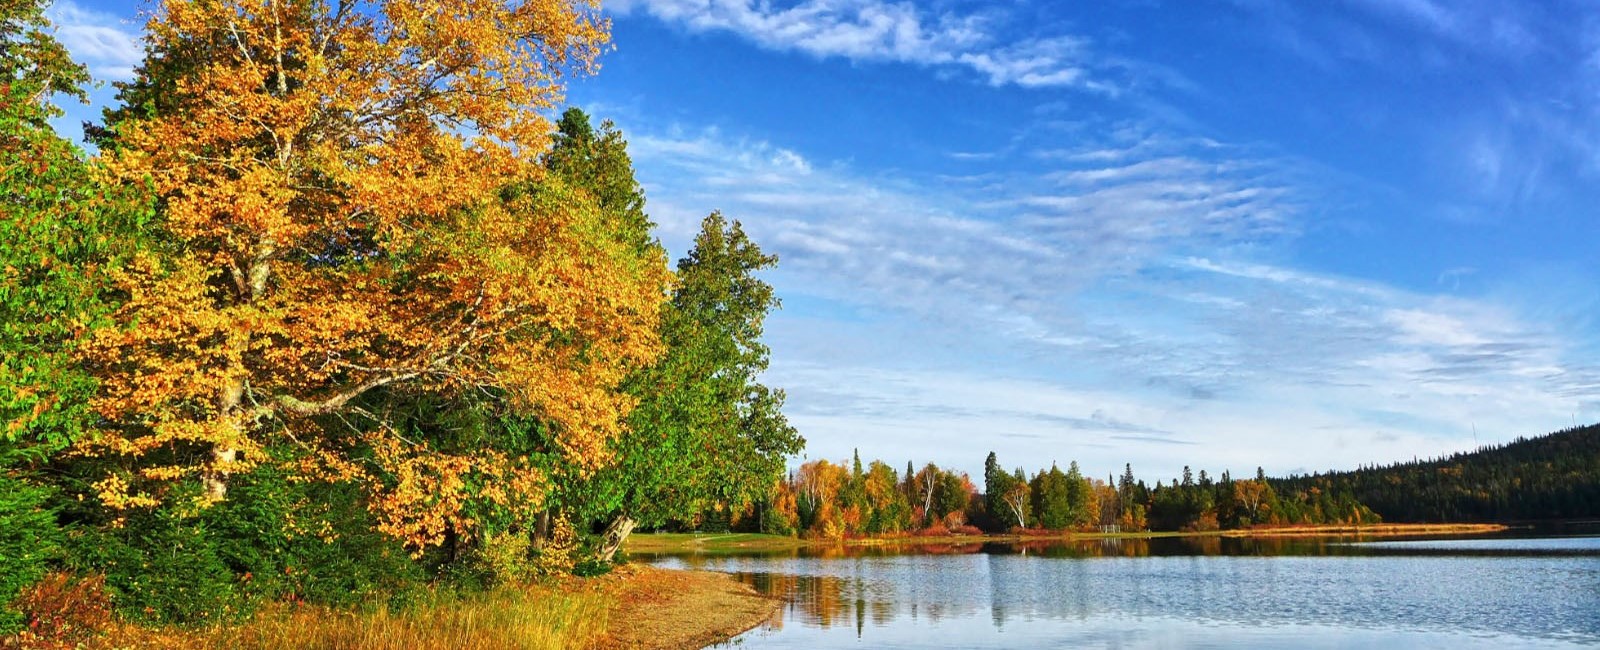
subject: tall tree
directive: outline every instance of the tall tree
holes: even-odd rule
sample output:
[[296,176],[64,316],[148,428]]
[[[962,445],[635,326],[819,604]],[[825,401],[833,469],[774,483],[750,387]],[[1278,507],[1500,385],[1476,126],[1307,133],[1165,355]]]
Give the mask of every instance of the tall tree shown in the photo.
[[[659,354],[656,326],[664,269],[605,237],[597,205],[555,178],[544,182],[537,158],[549,142],[550,123],[539,113],[558,99],[563,74],[589,71],[608,34],[591,6],[566,0],[361,1],[167,0],[148,22],[148,58],[126,98],[145,102],[117,118],[105,167],[116,180],[150,183],[160,199],[167,252],[138,256],[116,280],[131,299],[113,315],[118,326],[88,341],[82,358],[103,382],[94,407],[110,425],[80,452],[119,461],[123,468],[96,484],[102,501],[115,508],[154,505],[177,479],[200,478],[211,501],[227,497],[228,477],[265,460],[266,445],[280,441],[302,449],[301,476],[357,480],[372,490],[386,530],[420,547],[441,542],[449,530],[471,527],[462,504],[479,498],[510,506],[534,507],[543,499],[545,477],[525,459],[481,446],[446,450],[397,427],[387,412],[362,402],[382,393],[477,401],[495,410],[538,415],[545,423],[542,445],[579,467],[600,468],[634,400],[616,390],[628,369]],[[138,89],[162,89],[157,102]]]
[[74,441],[94,416],[87,406],[95,384],[71,356],[79,331],[100,327],[117,298],[107,287],[109,271],[136,245],[138,223],[149,215],[132,198],[94,183],[91,169],[76,148],[56,134],[47,121],[62,114],[53,101],[59,96],[82,101],[86,96],[79,86],[89,80],[86,72],[52,36],[39,1],[7,2],[0,10],[0,352],[0,442],[37,445],[35,451],[54,451]]
[[1063,480],[1066,493],[1068,508],[1068,518],[1071,526],[1079,527],[1089,524],[1097,513],[1092,483],[1084,477],[1076,461],[1071,461]]
[[645,212],[645,195],[636,178],[625,138],[610,120],[603,121],[598,129],[592,128],[590,117],[579,108],[568,108],[558,122],[551,149],[544,157],[544,164],[553,173],[567,179],[568,183],[593,195],[606,220],[609,233],[621,243],[632,248],[641,256],[653,257],[662,249],[652,232],[655,226]]
[[1066,475],[1053,463],[1051,468],[1036,475],[1031,484],[1037,521],[1045,528],[1055,530],[1067,528],[1073,524],[1072,507]]
[[986,507],[998,530],[1027,526],[1027,481],[1021,481],[1023,502],[1019,504],[1013,501],[1019,492],[1016,487],[1017,480],[1000,466],[994,452],[990,452],[986,459],[984,473]]
[[740,506],[765,496],[773,481],[782,475],[786,458],[799,451],[804,441],[781,413],[784,394],[758,382],[768,363],[769,351],[761,339],[766,315],[780,304],[771,287],[755,274],[776,264],[777,258],[763,253],[736,221],[730,222],[717,212],[705,218],[692,250],[677,265],[677,285],[662,318],[661,333],[667,352],[656,364],[630,378],[627,386],[641,401],[629,419],[629,432],[615,442],[619,462],[590,481],[581,507],[610,521],[599,555],[607,559],[639,522],[652,526],[699,512],[715,502]]
[[866,532],[879,534],[901,532],[911,525],[911,508],[899,486],[899,478],[892,467],[880,461],[873,460],[863,478],[863,491],[871,510]]
[[52,130],[47,120],[61,115],[56,98],[83,100],[87,70],[72,61],[46,20],[42,0],[25,0],[0,3],[0,637],[15,632],[21,617],[6,608],[18,590],[35,581],[59,554],[64,537],[46,503],[54,491],[44,479],[43,462],[81,437],[93,424],[93,414],[87,406],[96,384],[72,359],[79,332],[100,328],[119,297],[106,290],[106,277],[139,241],[139,223],[148,215],[136,198],[99,186],[78,150]]

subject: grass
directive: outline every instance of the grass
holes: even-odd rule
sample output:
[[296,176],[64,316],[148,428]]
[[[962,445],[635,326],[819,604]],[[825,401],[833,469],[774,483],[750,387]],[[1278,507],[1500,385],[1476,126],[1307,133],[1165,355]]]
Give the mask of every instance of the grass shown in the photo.
[[440,650],[466,648],[486,650],[586,648],[605,633],[614,596],[606,593],[551,584],[500,588],[466,596],[431,591],[421,602],[398,610],[381,604],[356,612],[289,604],[270,605],[242,624],[195,629],[149,628],[121,623],[77,647],[189,650],[284,650],[306,648],[329,650]]
[[243,622],[199,628],[151,627],[130,623],[113,614],[102,579],[53,574],[30,590],[26,610],[32,632],[0,638],[0,650],[93,650],[112,649],[165,650],[437,650],[584,649],[697,648],[725,640],[770,619],[780,603],[725,574],[690,571],[672,571],[630,564],[594,578],[569,578],[463,594],[444,589],[423,592],[402,609],[376,604],[354,611],[291,603],[270,603]]

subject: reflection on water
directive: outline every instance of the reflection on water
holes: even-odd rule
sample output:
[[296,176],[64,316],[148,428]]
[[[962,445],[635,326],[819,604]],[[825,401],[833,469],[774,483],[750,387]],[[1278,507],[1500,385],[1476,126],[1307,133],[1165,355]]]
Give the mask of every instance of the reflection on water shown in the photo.
[[1364,544],[1348,539],[1210,539],[1096,540],[1032,544],[808,549],[751,557],[678,557],[659,560],[669,565],[731,572],[762,592],[784,597],[788,604],[769,625],[735,640],[745,648],[915,647],[972,648],[1093,646],[1110,647],[1350,647],[1354,646],[1563,647],[1600,645],[1600,539],[1498,540],[1494,543],[1419,542]]

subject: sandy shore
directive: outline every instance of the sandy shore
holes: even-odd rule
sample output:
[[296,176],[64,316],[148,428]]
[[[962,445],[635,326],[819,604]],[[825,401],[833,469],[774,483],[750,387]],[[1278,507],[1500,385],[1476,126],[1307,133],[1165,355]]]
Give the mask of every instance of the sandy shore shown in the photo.
[[768,620],[780,607],[781,601],[760,594],[726,574],[712,572],[668,570],[629,564],[601,580],[611,583],[601,587],[615,596],[605,634],[591,647],[597,650],[626,649],[655,650],[694,650],[731,638]]

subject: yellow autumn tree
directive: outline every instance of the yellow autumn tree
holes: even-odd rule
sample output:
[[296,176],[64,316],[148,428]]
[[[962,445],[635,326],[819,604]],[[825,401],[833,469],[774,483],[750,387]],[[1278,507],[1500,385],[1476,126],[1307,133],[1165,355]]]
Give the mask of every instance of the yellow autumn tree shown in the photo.
[[[86,343],[83,361],[102,381],[94,406],[109,425],[77,450],[119,466],[96,486],[104,503],[116,508],[155,505],[175,479],[203,481],[209,500],[226,498],[229,477],[266,460],[265,448],[278,443],[298,447],[301,476],[368,481],[387,530],[419,546],[439,542],[447,526],[458,525],[463,494],[536,507],[543,479],[526,459],[498,452],[442,451],[384,425],[385,415],[360,409],[361,399],[381,390],[440,396],[479,395],[504,409],[546,422],[552,451],[585,469],[598,467],[632,402],[615,388],[627,371],[659,354],[656,324],[668,276],[664,259],[646,259],[604,234],[604,218],[587,194],[542,177],[536,158],[547,147],[551,125],[543,115],[558,101],[564,76],[591,72],[609,27],[586,0],[167,0],[154,7],[147,28],[148,59],[111,123],[102,166],[113,181],[149,184],[161,200],[163,244],[141,255],[116,280],[128,298],[112,327]],[[368,425],[341,430],[327,423],[354,412]]]

